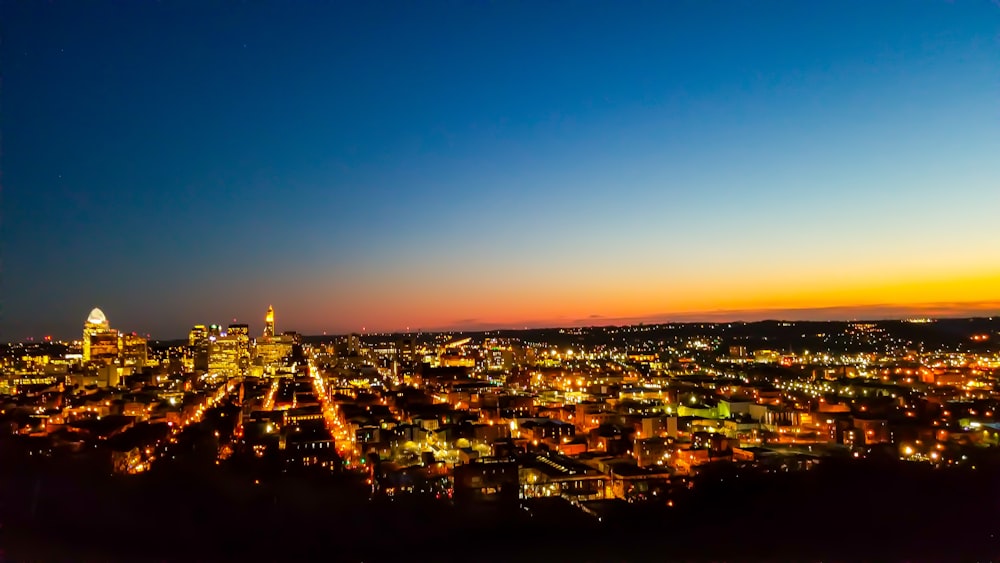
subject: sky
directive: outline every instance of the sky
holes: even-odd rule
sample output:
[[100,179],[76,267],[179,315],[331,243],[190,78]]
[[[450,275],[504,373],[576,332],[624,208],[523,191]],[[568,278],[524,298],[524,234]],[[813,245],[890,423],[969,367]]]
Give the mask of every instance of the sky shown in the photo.
[[7,2],[0,3],[0,340],[77,336],[91,307],[102,307],[113,327],[163,338],[181,337],[196,323],[246,322],[259,333],[268,304],[276,309],[277,328],[305,333],[613,324],[638,321],[862,318],[1000,313],[1000,2],[929,1],[413,2]]

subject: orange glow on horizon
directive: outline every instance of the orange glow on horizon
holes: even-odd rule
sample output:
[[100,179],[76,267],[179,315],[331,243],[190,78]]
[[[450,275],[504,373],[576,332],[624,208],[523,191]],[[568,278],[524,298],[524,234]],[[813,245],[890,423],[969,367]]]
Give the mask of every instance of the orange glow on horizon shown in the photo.
[[950,316],[1000,313],[1000,271],[981,274],[897,279],[816,277],[812,279],[788,275],[715,277],[699,283],[687,278],[670,284],[654,278],[621,279],[591,278],[572,284],[550,279],[499,281],[484,289],[471,284],[428,288],[415,287],[412,292],[385,291],[377,285],[349,302],[329,304],[339,318],[364,318],[369,330],[384,331],[495,327],[513,328],[589,324],[626,324],[632,322],[757,320],[763,318],[785,318],[791,320],[813,320],[855,318],[897,318],[911,316]]

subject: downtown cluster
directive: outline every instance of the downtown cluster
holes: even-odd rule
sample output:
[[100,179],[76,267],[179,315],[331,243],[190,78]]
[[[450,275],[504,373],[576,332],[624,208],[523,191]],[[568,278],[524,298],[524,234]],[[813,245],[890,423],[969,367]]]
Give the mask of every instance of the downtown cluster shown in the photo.
[[740,477],[809,471],[830,461],[861,464],[868,460],[974,470],[1000,453],[999,323],[992,319],[688,324],[457,333],[363,334],[316,338],[276,330],[274,309],[268,309],[260,336],[247,325],[195,325],[186,341],[161,342],[114,330],[98,308],[88,316],[79,342],[14,342],[3,349],[0,389],[0,451],[5,459],[46,463],[125,480],[174,465],[221,472],[259,487],[287,475],[345,478],[371,498],[420,497],[458,506],[498,505],[531,511],[532,499],[557,499],[597,522],[624,503],[681,507],[707,475]]

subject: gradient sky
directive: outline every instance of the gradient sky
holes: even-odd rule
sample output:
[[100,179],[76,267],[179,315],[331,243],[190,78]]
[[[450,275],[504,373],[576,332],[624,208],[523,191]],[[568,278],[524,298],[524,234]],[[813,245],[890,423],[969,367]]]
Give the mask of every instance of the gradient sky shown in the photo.
[[1,2],[2,263],[0,339],[77,335],[90,308],[100,305],[114,327],[166,338],[183,336],[192,324],[242,320],[259,333],[267,304],[275,305],[279,329],[307,332],[608,323],[622,319],[799,317],[814,318],[920,314],[1000,313],[1000,4],[974,1],[716,2],[81,2]]

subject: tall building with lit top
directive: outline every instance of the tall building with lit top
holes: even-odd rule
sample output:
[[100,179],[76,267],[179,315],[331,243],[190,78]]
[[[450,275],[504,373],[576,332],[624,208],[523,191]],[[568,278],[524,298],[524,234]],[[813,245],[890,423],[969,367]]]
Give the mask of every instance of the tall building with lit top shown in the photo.
[[98,308],[94,308],[89,314],[84,326],[82,346],[84,362],[98,362],[108,364],[114,363],[119,358],[119,332],[111,328],[105,314]]
[[273,374],[278,366],[282,363],[284,359],[292,353],[298,340],[297,334],[291,331],[280,335],[275,332],[275,314],[273,306],[269,306],[265,318],[265,326],[262,338],[256,341],[253,353],[255,366],[259,367],[263,373]]
[[274,311],[273,306],[269,306],[265,318],[265,325],[263,335],[266,338],[273,338],[275,335],[275,315]]
[[195,346],[204,342],[208,336],[208,328],[204,325],[195,325],[189,333],[189,346]]

